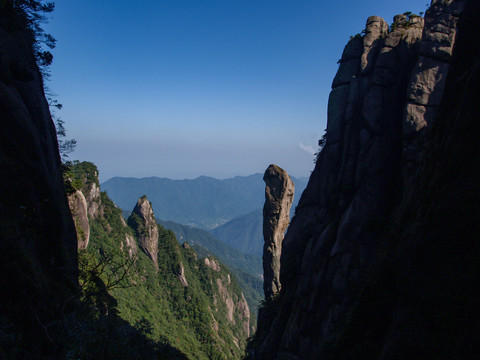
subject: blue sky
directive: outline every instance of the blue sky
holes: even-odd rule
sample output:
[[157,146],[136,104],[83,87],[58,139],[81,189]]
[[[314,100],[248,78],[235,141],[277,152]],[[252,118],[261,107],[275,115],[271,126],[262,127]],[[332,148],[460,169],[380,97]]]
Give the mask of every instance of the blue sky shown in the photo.
[[68,135],[78,141],[77,149],[69,158],[92,161],[98,165],[102,182],[114,176],[189,178],[205,175],[221,178],[263,172],[270,163],[276,163],[295,176],[308,176],[313,168],[313,154],[326,125],[326,106],[332,80],[338,67],[337,62],[350,35],[361,32],[369,15],[380,15],[390,22],[395,14],[411,11],[417,13],[426,9],[427,0],[306,1],[300,0],[171,0],[167,1],[125,0],[59,0],[50,21],[45,27],[57,40],[49,87],[65,107],[57,114],[64,120]]

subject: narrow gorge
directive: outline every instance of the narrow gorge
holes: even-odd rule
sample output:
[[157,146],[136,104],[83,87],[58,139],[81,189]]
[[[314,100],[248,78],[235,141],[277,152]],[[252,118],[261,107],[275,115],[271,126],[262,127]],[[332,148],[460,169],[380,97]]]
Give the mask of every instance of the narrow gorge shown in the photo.
[[[121,210],[100,184],[98,166],[86,161],[67,161],[60,156],[59,140],[44,84],[50,59],[38,37],[49,39],[38,26],[40,17],[53,9],[48,1],[0,0],[0,359],[15,360],[180,359],[321,360],[354,359],[475,359],[480,352],[480,219],[480,31],[480,0],[432,0],[424,17],[407,12],[395,16],[391,24],[377,15],[368,17],[364,31],[351,37],[341,56],[328,101],[327,127],[305,191],[303,179],[291,177],[281,168],[271,164],[264,173],[265,197],[259,190],[262,174],[220,180],[204,176],[191,180],[113,178],[105,183],[122,201]],[[123,189],[135,183],[138,191],[159,185],[171,211],[151,203],[152,197]],[[264,299],[259,306],[257,323],[250,318],[256,315],[257,290],[261,293],[259,251],[263,245]],[[263,243],[259,244],[256,230],[263,226]],[[199,241],[188,243],[182,238],[195,235]],[[247,239],[242,224],[252,225]],[[223,195],[222,201],[213,202],[215,193]],[[259,212],[264,199],[263,224]],[[222,249],[222,259],[211,249]],[[231,239],[220,242],[213,234]],[[213,213],[199,213],[208,206]]]

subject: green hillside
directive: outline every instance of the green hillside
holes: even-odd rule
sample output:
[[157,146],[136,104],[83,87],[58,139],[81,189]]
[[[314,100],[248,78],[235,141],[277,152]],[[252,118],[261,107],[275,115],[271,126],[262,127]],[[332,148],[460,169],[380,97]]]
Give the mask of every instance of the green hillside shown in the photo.
[[263,273],[262,260],[260,256],[245,253],[235,249],[216,238],[214,235],[205,230],[183,225],[170,221],[163,221],[157,219],[158,223],[167,229],[172,230],[180,243],[187,242],[193,246],[197,245],[207,250],[208,254],[213,254],[216,256],[229,267],[236,268],[259,278]]
[[188,242],[192,247],[200,258],[204,258],[208,256],[218,257],[230,270],[236,277],[249,305],[252,314],[251,319],[252,326],[255,326],[258,305],[263,298],[263,281],[261,277],[263,273],[262,260],[261,256],[241,252],[227,245],[205,230],[179,224],[169,221],[156,220],[166,229],[173,231],[179,242]]
[[[83,288],[96,296],[89,296],[89,301],[99,309],[99,317],[114,313],[137,329],[159,349],[168,349],[161,358],[218,359],[239,359],[243,353],[244,345],[249,334],[249,310],[236,277],[218,260],[209,255],[207,260],[198,257],[188,244],[180,245],[173,232],[157,224],[158,234],[158,267],[141,249],[136,234],[140,232],[127,226],[120,211],[104,192],[96,194],[90,174],[97,174],[94,164],[82,163],[73,167],[74,184],[81,184],[80,189],[88,200],[88,209],[98,209],[93,215],[89,215],[90,239],[87,249],[80,252],[80,262],[83,266]],[[146,234],[148,225],[137,216],[136,220]],[[86,356],[80,347],[73,352],[81,358]],[[98,287],[109,290],[96,292]]]

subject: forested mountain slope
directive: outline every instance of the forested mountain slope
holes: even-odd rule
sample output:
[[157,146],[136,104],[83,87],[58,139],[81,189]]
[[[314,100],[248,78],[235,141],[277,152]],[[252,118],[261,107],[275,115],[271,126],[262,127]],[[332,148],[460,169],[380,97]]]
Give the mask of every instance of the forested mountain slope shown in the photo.
[[[90,231],[88,245],[80,254],[81,264],[103,270],[98,276],[108,286],[114,284],[108,292],[111,301],[103,303],[105,313],[116,311],[118,316],[139,329],[152,342],[171,346],[192,359],[229,359],[240,358],[249,332],[250,311],[236,279],[223,264],[213,257],[199,258],[187,243],[180,245],[172,232],[157,224],[150,204],[145,195],[139,199],[126,223],[120,211],[99,187],[96,167],[90,163],[73,163],[70,173],[72,184],[77,184],[78,191],[71,191],[71,199],[79,191],[85,196]],[[80,223],[75,215],[76,224]]]

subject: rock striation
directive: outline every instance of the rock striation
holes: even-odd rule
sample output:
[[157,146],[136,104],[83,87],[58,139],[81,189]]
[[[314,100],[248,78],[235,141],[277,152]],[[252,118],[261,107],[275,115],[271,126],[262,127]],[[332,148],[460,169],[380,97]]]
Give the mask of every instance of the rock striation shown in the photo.
[[[456,296],[440,295],[440,284],[424,262],[439,270],[446,279],[452,278],[441,261],[457,263],[445,255],[447,248],[454,252],[461,249],[446,241],[439,250],[432,241],[415,233],[426,227],[440,238],[438,229],[445,228],[433,215],[445,220],[450,211],[446,205],[440,212],[443,202],[440,188],[446,193],[457,183],[451,178],[443,183],[435,174],[446,176],[444,161],[454,167],[459,152],[451,150],[468,134],[467,129],[479,128],[471,124],[459,126],[454,134],[449,134],[449,124],[456,116],[454,112],[443,124],[444,138],[440,140],[436,124],[457,96],[466,99],[471,97],[458,85],[458,94],[451,92],[444,96],[448,83],[454,84],[460,79],[472,88],[476,87],[470,68],[465,64],[460,78],[448,77],[455,59],[458,22],[467,1],[457,0],[434,1],[423,18],[407,13],[396,16],[390,28],[379,17],[369,17],[364,36],[356,35],[345,47],[329,98],[326,140],[283,242],[280,273],[281,290],[276,302],[269,304],[259,312],[255,359],[311,359],[314,353],[316,358],[327,359],[375,358],[388,359],[414,357],[438,357],[442,349],[447,353],[465,353],[468,342],[447,340],[446,332],[454,326],[448,303],[454,297],[453,306],[461,309],[461,297],[472,291],[463,287],[463,295]],[[478,33],[472,23],[471,47],[470,59],[478,58]],[[478,228],[468,222],[476,215],[468,215],[455,203],[466,218],[458,223],[467,223],[478,239]],[[429,328],[427,317],[414,315],[432,306],[437,308],[428,312],[436,328]],[[438,191],[433,195],[427,178],[437,179]],[[472,155],[478,155],[478,148],[468,141]],[[467,178],[457,178],[458,184],[471,183]],[[436,230],[425,223],[426,219],[438,225]],[[460,316],[465,324],[472,325],[472,321]],[[472,164],[473,174],[478,175],[478,167]],[[475,1],[470,1],[468,6],[479,8]],[[452,147],[449,154],[443,147],[448,144]],[[416,220],[417,208],[424,210]],[[478,10],[468,14],[478,18]],[[408,219],[417,225],[408,225]]]
[[180,262],[175,272],[182,286],[187,287],[189,286],[185,274],[185,268],[182,262]]
[[404,139],[403,143],[404,173],[406,182],[412,182],[423,156],[426,134],[432,127],[443,94],[456,36],[456,31],[458,19],[465,5],[465,1],[453,1],[433,1],[425,16],[425,20],[428,24],[423,33],[417,62],[411,74],[407,88],[407,100],[403,125],[403,133]]
[[[126,231],[125,237],[125,241],[121,244],[121,248],[123,251],[123,248],[124,244],[127,249],[130,260],[131,259],[135,257],[138,251],[138,246],[133,236],[127,232]],[[124,226],[126,227],[126,223]]]
[[90,233],[90,229],[88,217],[88,208],[86,199],[83,193],[79,189],[68,196],[68,201],[70,209],[74,222],[76,230],[77,236],[77,245],[78,249],[86,249],[88,245],[89,241]]
[[289,214],[294,195],[294,184],[290,178],[286,171],[276,165],[272,164],[266,170],[263,178],[265,182],[265,202],[263,210],[263,215],[264,219],[263,223],[264,245],[263,257],[264,279],[264,293],[267,300],[275,296],[281,290],[280,277],[280,259],[284,235],[289,223]]
[[146,196],[142,196],[138,201],[132,212],[132,213],[128,220],[128,223],[137,234],[138,242],[142,249],[154,263],[158,269],[158,246],[159,234],[157,225],[151,204],[148,200]]

